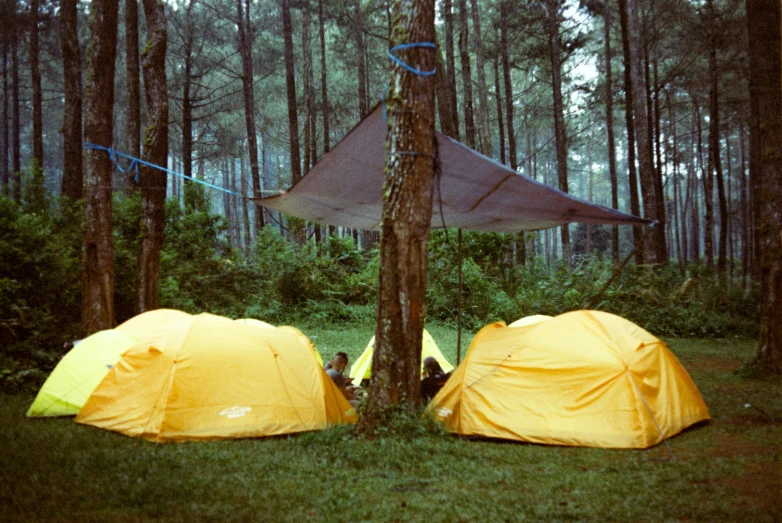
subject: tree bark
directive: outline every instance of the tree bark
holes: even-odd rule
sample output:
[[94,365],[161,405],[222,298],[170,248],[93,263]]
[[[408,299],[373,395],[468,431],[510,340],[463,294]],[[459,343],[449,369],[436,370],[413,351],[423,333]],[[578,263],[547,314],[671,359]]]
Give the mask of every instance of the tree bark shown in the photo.
[[506,164],[505,130],[503,116],[500,76],[499,72],[500,68],[499,57],[497,57],[494,62],[494,71],[495,95],[497,118],[497,123],[499,143],[498,142],[499,150],[500,163]]
[[314,112],[314,101],[312,97],[312,65],[310,43],[310,33],[311,15],[309,7],[309,1],[307,0],[302,5],[302,45],[303,69],[302,76],[303,80],[304,108],[304,145],[303,172],[307,173],[313,164],[314,166],[316,151],[311,142],[315,137],[311,122],[312,116]]
[[[245,0],[244,10],[242,4],[242,0],[237,0],[237,6],[239,41],[240,52],[242,61],[242,80],[245,114],[245,119],[253,193],[254,197],[258,198],[262,196],[258,160],[258,148],[256,130],[253,79],[254,81],[252,47],[254,38],[249,16],[250,10],[250,0]],[[256,235],[264,225],[262,209],[256,205],[255,220]]]
[[[611,188],[611,205],[613,209],[618,209],[618,185],[616,165],[616,151],[614,134],[613,115],[613,97],[611,37],[611,7],[607,0],[604,9],[604,35],[605,57],[606,97],[605,102],[609,175]],[[611,232],[612,244],[612,259],[615,264],[619,262],[619,239],[618,226],[614,225]]]
[[[141,151],[141,112],[140,75],[139,42],[138,13],[138,0],[125,0],[125,45],[126,67],[126,85],[128,98],[127,119],[127,140],[128,154],[135,157],[140,157]],[[128,180],[129,187],[134,187],[136,183],[132,180]],[[135,172],[129,175],[135,177]]]
[[765,371],[782,372],[782,311],[782,216],[782,31],[782,7],[777,0],[747,0],[746,4],[749,39],[749,75],[751,123],[750,134],[750,172],[755,220],[755,232],[760,265],[759,270],[761,289],[760,335],[756,361]]
[[11,196],[11,179],[9,165],[9,114],[10,110],[9,99],[8,62],[8,49],[9,51],[8,39],[6,35],[2,35],[2,39],[0,51],[2,55],[3,108],[2,111],[2,120],[0,130],[0,191],[5,196]]
[[454,41],[453,37],[454,29],[452,6],[452,0],[443,0],[442,7],[442,11],[445,24],[446,60],[446,66],[445,70],[447,74],[446,78],[450,98],[449,102],[450,114],[450,118],[454,125],[453,134],[448,134],[459,142],[459,127],[455,64]]
[[[568,186],[567,147],[567,132],[564,119],[564,106],[562,94],[560,38],[559,33],[559,0],[548,0],[548,29],[550,57],[552,68],[553,100],[554,123],[555,127],[557,168],[559,189],[564,192],[569,192]],[[563,252],[563,261],[567,267],[571,269],[571,250],[569,228],[568,224],[561,226],[561,237]]]
[[327,66],[326,55],[325,32],[323,9],[323,4],[325,0],[318,0],[319,35],[321,51],[321,96],[323,127],[324,153],[330,152],[329,123],[329,111],[327,87]]
[[[635,147],[636,143],[633,116],[634,93],[632,84],[630,46],[627,0],[618,0],[622,33],[624,68],[625,105],[625,115],[627,134],[628,172],[629,194],[631,213],[636,216],[641,216],[640,200],[636,167],[636,154]],[[644,237],[641,226],[633,225],[633,234],[636,264],[644,264],[645,258]]]
[[475,47],[478,88],[479,105],[478,110],[478,115],[480,123],[478,134],[480,145],[480,152],[485,155],[491,157],[492,155],[492,146],[490,128],[489,107],[487,85],[485,71],[485,60],[481,35],[480,17],[477,0],[470,0],[473,25],[473,39]]
[[[458,140],[458,120],[456,114],[455,99],[455,92],[450,91],[452,86],[449,79],[449,73],[443,60],[438,38],[436,44],[438,50],[436,54],[438,74],[435,75],[437,104],[440,123],[440,132],[457,140]],[[446,73],[439,73],[444,70]]]
[[720,214],[720,224],[718,250],[718,259],[717,268],[720,279],[723,283],[726,277],[727,253],[728,212],[722,170],[720,147],[719,83],[719,73],[716,54],[716,30],[713,0],[707,0],[707,6],[709,21],[709,41],[708,64],[710,84],[709,99],[710,114],[709,145],[709,164],[716,179]]
[[[433,193],[433,181],[436,162],[436,143],[434,135],[434,78],[415,75],[394,64],[392,68],[388,104],[388,133],[386,143],[386,161],[380,265],[379,297],[372,379],[369,386],[366,408],[359,422],[361,431],[371,435],[376,427],[388,421],[393,408],[413,413],[420,404],[420,375],[422,334],[424,325],[427,252]],[[434,2],[423,0],[398,0],[396,7],[390,42],[392,46],[408,42],[434,42]],[[402,59],[417,70],[431,71],[436,63],[434,50],[426,48],[410,48],[401,53]]]
[[[112,203],[112,165],[108,154],[102,150],[88,149],[85,155],[85,179],[84,234],[82,266],[82,295],[81,324],[82,334],[86,335],[114,327],[114,291],[113,246],[111,219]],[[118,4],[113,0],[94,0],[91,5],[90,40],[87,52],[84,135],[85,141],[111,148],[113,133],[114,81],[118,15]]]
[[509,13],[508,4],[509,0],[501,0],[500,7],[501,11],[500,30],[500,35],[501,41],[500,48],[502,55],[503,76],[505,91],[505,102],[506,122],[508,146],[508,162],[512,170],[516,171],[518,167],[517,148],[514,125],[513,90],[510,65],[508,51],[509,46],[507,20]]
[[476,145],[475,136],[476,133],[473,109],[472,77],[470,60],[469,45],[469,34],[468,17],[466,0],[459,0],[460,24],[460,31],[458,44],[462,69],[463,96],[465,131],[465,142],[468,147],[475,149]]
[[73,203],[80,200],[83,194],[82,149],[82,79],[81,54],[78,38],[78,24],[77,0],[60,0],[60,22],[61,46],[63,59],[64,81],[63,150],[64,155],[63,164],[62,195]]
[[193,50],[195,34],[192,19],[192,9],[194,5],[194,0],[189,0],[185,12],[185,27],[183,36],[184,58],[184,69],[182,93],[182,165],[184,178],[184,205],[186,210],[197,211],[199,199],[195,195],[195,183],[191,181],[193,174],[193,104],[191,96],[191,89],[193,81]]
[[[147,32],[147,42],[141,57],[149,124],[145,133],[143,148],[143,159],[152,164],[167,168],[168,150],[168,132],[169,110],[165,63],[167,44],[167,23],[163,0],[142,0]],[[142,165],[139,170],[142,197],[141,246],[139,254],[136,290],[136,306],[139,313],[158,308],[159,294],[159,267],[165,221],[165,204],[167,181],[167,172]]]
[[366,70],[364,58],[366,52],[363,35],[364,30],[362,16],[361,0],[354,0],[355,24],[355,36],[358,82],[358,91],[359,113],[360,119],[363,119],[369,112],[366,87]]
[[699,107],[696,101],[693,100],[695,115],[697,142],[697,152],[699,165],[702,173],[702,179],[704,198],[704,252],[707,267],[713,268],[714,251],[713,240],[714,221],[713,214],[713,186],[714,182],[713,171],[712,158],[710,153],[704,168],[703,155],[703,137],[702,120]]
[[[39,23],[38,19],[39,13],[39,0],[30,0],[30,31],[29,54],[32,87],[33,139],[33,159],[36,163],[35,183],[39,183],[43,184],[43,177],[42,173],[44,157],[43,142],[42,93],[41,78],[39,56],[39,31],[38,27]],[[41,169],[39,177],[38,169]]]
[[290,0],[282,0],[283,35],[284,37],[284,53],[286,73],[287,102],[289,126],[290,159],[291,165],[292,183],[296,183],[302,177],[300,152],[298,138],[299,133],[296,97],[295,74],[292,33],[292,26],[290,8]]
[[16,0],[13,1],[14,9],[13,15],[14,19],[10,25],[15,30],[11,36],[12,100],[13,111],[12,132],[12,187],[13,200],[21,202],[22,187],[21,172],[21,116],[19,64],[19,58],[18,41],[19,33],[17,25],[18,21],[18,14],[16,11]]

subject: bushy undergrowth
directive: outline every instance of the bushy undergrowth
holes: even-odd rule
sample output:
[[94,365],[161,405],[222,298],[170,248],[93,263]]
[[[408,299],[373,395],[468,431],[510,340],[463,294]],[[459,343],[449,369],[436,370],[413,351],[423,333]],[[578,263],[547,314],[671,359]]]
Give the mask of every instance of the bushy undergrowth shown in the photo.
[[[160,270],[160,305],[194,313],[206,311],[231,317],[256,317],[272,323],[322,322],[371,324],[375,319],[379,251],[360,251],[351,237],[332,237],[316,246],[312,242],[302,245],[282,237],[275,227],[266,227],[258,234],[249,255],[229,245],[223,218],[169,202]],[[63,344],[79,336],[82,231],[77,208],[64,220],[50,199],[20,205],[0,197],[0,371],[5,389],[19,389],[40,379],[31,369],[49,370],[67,348]],[[530,314],[557,314],[585,307],[615,270],[611,262],[582,256],[572,271],[561,269],[551,273],[537,257],[518,264],[518,236],[509,234],[465,233],[463,239],[463,326],[471,331],[495,320],[511,321]],[[683,275],[675,266],[652,268],[629,265],[599,299],[596,308],[622,315],[659,336],[755,336],[759,303],[756,289],[720,285],[716,275],[701,265],[691,265]],[[114,202],[115,308],[119,323],[133,316],[141,205],[139,196],[118,195]],[[458,298],[458,262],[456,233],[432,232],[428,272],[427,315],[430,321],[456,325]]]

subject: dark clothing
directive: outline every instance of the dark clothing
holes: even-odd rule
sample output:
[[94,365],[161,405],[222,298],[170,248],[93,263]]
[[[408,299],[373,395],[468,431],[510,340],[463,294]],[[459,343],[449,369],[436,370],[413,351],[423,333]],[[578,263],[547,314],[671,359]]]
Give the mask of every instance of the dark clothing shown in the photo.
[[436,395],[446,382],[449,376],[443,373],[437,373],[428,376],[421,381],[421,393],[423,398],[428,402]]
[[329,365],[327,365],[326,373],[332,380],[340,388],[344,387],[344,382],[345,380],[343,374],[334,369]]

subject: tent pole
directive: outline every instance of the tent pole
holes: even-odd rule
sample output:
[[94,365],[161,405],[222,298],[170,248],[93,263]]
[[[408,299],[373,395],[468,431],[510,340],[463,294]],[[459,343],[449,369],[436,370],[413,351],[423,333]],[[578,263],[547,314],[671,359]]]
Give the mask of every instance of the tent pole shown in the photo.
[[462,230],[458,228],[458,283],[457,306],[457,366],[459,366],[461,354],[461,341],[462,319],[462,289],[463,285],[462,272],[462,263],[463,259],[462,244]]

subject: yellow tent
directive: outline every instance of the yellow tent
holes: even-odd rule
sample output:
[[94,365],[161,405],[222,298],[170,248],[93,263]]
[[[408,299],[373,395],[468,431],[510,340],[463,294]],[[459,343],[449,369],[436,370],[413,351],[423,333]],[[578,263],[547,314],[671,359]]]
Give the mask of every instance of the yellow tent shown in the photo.
[[27,413],[27,417],[40,417],[76,415],[89,396],[125,351],[137,342],[136,338],[123,332],[114,330],[104,330],[89,336],[77,344],[62,358],[43,385]]
[[546,315],[532,315],[517,320],[508,325],[508,327],[524,327],[532,325],[546,321],[553,317]]
[[188,313],[173,309],[155,309],[138,315],[117,326],[115,329],[131,335],[140,340],[144,338],[146,335],[154,333],[172,322],[181,320],[190,316]]
[[323,361],[321,356],[312,341],[297,328],[290,326],[285,326],[275,327],[275,326],[257,319],[249,318],[235,320],[235,321],[258,327],[264,329],[273,329],[278,328],[296,334],[301,340],[305,344],[312,349],[313,354],[321,367],[323,366]]
[[698,390],[685,370],[664,343],[636,325],[618,316],[598,311],[574,311],[525,328],[507,328],[502,322],[485,326],[475,337],[465,359],[428,407],[450,432],[547,444],[624,448],[647,448],[710,416]]
[[312,356],[311,349],[294,333],[279,329],[264,329],[204,313],[169,325],[156,339],[147,339],[130,348],[92,394],[76,418],[78,422],[158,442],[192,440],[258,437],[322,429],[330,425],[355,421],[356,413]]
[[[371,369],[375,338],[373,335],[364,351],[359,358],[355,360],[350,369],[349,375],[353,380],[353,384],[358,384],[364,379],[369,379],[371,375]],[[426,357],[431,356],[435,358],[440,364],[444,372],[448,373],[454,369],[453,365],[449,362],[441,352],[434,340],[428,331],[424,328],[423,333],[421,359],[421,371],[423,371],[423,361]]]

